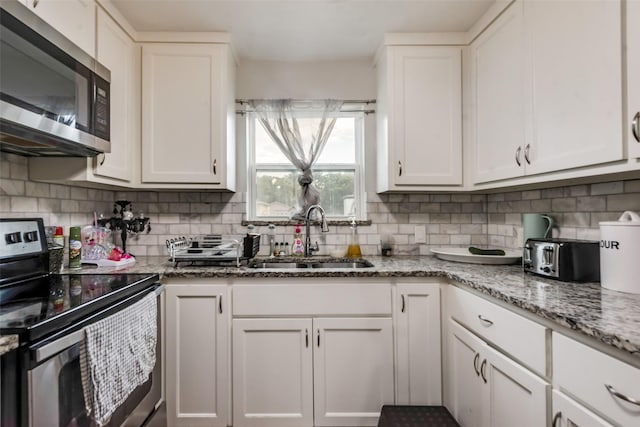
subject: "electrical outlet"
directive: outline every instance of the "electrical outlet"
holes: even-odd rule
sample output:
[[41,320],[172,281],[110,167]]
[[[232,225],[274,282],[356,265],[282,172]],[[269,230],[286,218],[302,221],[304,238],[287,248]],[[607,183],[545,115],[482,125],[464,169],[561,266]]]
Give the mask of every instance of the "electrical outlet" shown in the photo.
[[416,225],[414,230],[415,242],[416,243],[426,243],[426,226],[422,225]]

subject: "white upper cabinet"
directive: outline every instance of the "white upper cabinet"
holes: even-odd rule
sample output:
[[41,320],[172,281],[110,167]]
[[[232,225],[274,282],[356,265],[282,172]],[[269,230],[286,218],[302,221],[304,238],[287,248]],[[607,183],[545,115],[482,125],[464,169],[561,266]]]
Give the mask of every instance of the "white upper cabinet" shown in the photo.
[[377,112],[378,176],[377,191],[419,191],[440,186],[457,186],[462,184],[461,94],[461,48],[436,46],[383,46],[377,66],[378,82],[378,97]]
[[630,157],[635,158],[640,158],[640,1],[626,1],[626,52],[627,68],[626,72],[627,92],[627,107],[625,125],[627,139],[629,142],[629,149]]
[[139,113],[139,104],[136,105],[134,95],[139,87],[136,81],[136,64],[138,49],[130,38],[108,14],[98,7],[97,20],[97,41],[96,50],[97,60],[111,71],[111,82],[110,89],[111,101],[110,122],[111,126],[110,131],[111,152],[97,156],[94,162],[94,174],[100,176],[130,183],[133,176],[134,149],[139,149],[140,141],[134,122]]
[[229,44],[187,43],[147,43],[142,48],[142,183],[180,183],[184,189],[191,184],[210,184],[205,188],[235,190],[235,112],[234,79],[235,64]]
[[476,154],[474,159],[475,182],[483,182],[523,175],[522,154],[519,161],[514,161],[526,138],[525,127],[525,68],[523,12],[522,3],[518,2],[505,11],[471,46],[471,68],[474,103],[472,123]]
[[622,133],[622,89],[621,10],[620,1],[556,1],[516,2],[471,45],[473,106],[471,134],[475,151],[475,184],[520,176],[551,172],[621,160],[624,156]]
[[540,173],[619,160],[623,158],[622,129],[622,109],[621,8],[620,1],[599,0],[595,1],[544,1],[524,2],[526,26],[528,30],[527,49],[531,63],[529,68],[532,93],[530,101],[531,110],[531,141],[525,141],[525,155],[527,145],[531,144],[527,166],[527,173]]
[[91,56],[95,56],[95,12],[96,6],[93,0],[27,0],[23,2],[30,9]]

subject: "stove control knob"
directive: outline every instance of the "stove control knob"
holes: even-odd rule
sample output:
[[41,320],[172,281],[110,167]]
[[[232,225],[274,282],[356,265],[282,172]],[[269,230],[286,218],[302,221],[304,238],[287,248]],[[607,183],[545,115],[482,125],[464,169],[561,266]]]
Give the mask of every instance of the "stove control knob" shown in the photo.
[[5,240],[7,244],[13,244],[18,243],[22,241],[20,232],[15,232],[13,233],[9,233],[5,234]]
[[25,243],[26,242],[34,242],[38,241],[38,232],[36,231],[28,231],[30,232],[25,232],[23,235]]

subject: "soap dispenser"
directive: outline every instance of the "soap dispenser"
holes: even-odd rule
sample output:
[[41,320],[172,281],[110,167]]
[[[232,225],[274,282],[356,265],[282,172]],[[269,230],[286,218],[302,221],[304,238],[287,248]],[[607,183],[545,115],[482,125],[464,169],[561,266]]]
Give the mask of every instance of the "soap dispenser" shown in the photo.
[[346,257],[349,258],[361,258],[362,256],[361,249],[359,244],[359,240],[357,232],[357,226],[355,217],[351,217],[351,234],[348,246]]

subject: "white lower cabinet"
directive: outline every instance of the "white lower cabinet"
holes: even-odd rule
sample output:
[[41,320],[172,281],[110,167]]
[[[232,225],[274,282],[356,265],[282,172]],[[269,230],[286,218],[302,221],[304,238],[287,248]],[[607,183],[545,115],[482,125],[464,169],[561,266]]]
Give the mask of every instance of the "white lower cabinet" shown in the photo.
[[[595,413],[607,420],[611,420],[611,424],[623,426],[640,426],[640,369],[610,356],[561,334],[553,332],[553,349],[554,389],[570,396],[584,405],[584,413]],[[592,416],[580,419],[584,421],[567,425],[593,426],[609,425]],[[563,408],[556,408],[554,399],[554,413],[563,412]],[[577,411],[571,415],[576,416]]]
[[326,280],[315,278],[267,279],[259,281],[239,281],[233,285],[232,333],[233,341],[233,427],[249,427],[376,426],[382,405],[394,403],[394,361],[391,283],[377,280],[355,280],[340,278]]
[[440,283],[397,283],[396,288],[396,295],[394,311],[395,322],[396,356],[395,370],[396,374],[396,404],[403,405],[441,405],[442,401],[441,335],[440,308]]
[[450,377],[453,399],[449,408],[462,427],[509,427],[513,426],[528,427],[538,427],[548,425],[547,400],[550,386],[547,382],[493,348],[453,320],[449,320],[449,342],[452,360]]
[[391,318],[351,318],[275,319],[233,319],[233,377],[234,427],[376,426],[382,404],[393,402],[393,363]]
[[566,395],[554,389],[552,393],[553,417],[552,427],[613,427],[613,425],[604,420]]
[[228,336],[229,319],[227,299],[228,291],[226,285],[190,284],[179,284],[171,283],[166,285],[166,353],[165,357],[167,416],[167,425],[173,427],[195,427],[199,426],[222,427],[229,425],[229,376],[228,355],[229,351]]

